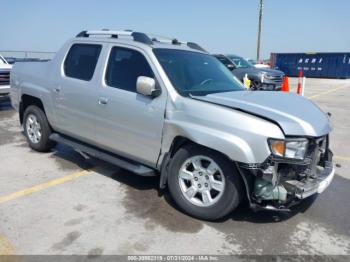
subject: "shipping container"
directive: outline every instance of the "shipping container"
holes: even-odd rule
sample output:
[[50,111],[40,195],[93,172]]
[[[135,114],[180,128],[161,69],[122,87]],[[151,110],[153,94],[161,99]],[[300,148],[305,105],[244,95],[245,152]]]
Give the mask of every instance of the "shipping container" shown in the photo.
[[303,71],[303,75],[307,77],[324,78],[339,78],[341,79],[350,78],[350,53],[271,53],[270,62],[271,64],[271,68],[277,69],[282,71],[288,76],[294,77],[298,76],[298,72],[301,70]]

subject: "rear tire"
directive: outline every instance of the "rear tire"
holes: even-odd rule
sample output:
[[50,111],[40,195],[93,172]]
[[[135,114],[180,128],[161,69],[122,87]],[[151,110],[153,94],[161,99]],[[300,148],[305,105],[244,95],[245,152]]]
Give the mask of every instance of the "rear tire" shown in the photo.
[[[169,191],[176,204],[186,213],[197,218],[207,220],[216,220],[227,215],[235,209],[240,204],[242,193],[242,187],[238,172],[232,162],[223,155],[207,148],[195,145],[188,145],[178,150],[172,159],[169,167],[168,184]],[[191,161],[196,162],[195,166]]]
[[50,149],[54,147],[56,143],[48,138],[52,134],[52,130],[49,124],[46,116],[42,109],[34,105],[29,105],[26,109],[24,113],[23,124],[24,132],[28,143],[31,148],[36,151],[41,152],[46,152],[50,151]]

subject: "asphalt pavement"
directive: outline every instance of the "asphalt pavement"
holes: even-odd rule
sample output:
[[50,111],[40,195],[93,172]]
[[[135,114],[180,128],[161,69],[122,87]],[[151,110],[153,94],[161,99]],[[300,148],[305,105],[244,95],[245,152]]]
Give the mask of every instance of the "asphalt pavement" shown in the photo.
[[[81,254],[97,257],[103,254],[210,254],[215,255],[238,254],[263,254],[267,255],[296,254],[305,254],[350,255],[350,249],[350,149],[349,145],[350,123],[350,80],[307,79],[305,96],[312,100],[324,110],[332,114],[333,131],[331,137],[331,147],[337,167],[334,181],[323,194],[306,200],[289,214],[270,212],[253,212],[244,203],[228,217],[216,222],[206,222],[195,219],[180,212],[171,200],[167,192],[158,190],[159,181],[157,177],[140,177],[117,167],[95,159],[86,160],[73,150],[60,144],[50,153],[36,153],[28,147],[19,124],[17,113],[11,108],[8,100],[4,99],[0,101],[0,254],[36,255],[41,254]],[[295,93],[296,79],[291,79],[291,89]]]

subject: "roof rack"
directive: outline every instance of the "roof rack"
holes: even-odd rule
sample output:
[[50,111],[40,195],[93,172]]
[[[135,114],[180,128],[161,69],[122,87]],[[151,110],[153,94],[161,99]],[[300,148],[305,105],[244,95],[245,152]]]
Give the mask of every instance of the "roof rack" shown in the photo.
[[146,34],[139,32],[134,32],[129,30],[125,31],[120,31],[102,30],[98,30],[100,31],[94,30],[96,31],[83,31],[79,33],[76,37],[88,37],[91,35],[98,35],[102,36],[105,35],[109,35],[113,38],[117,38],[120,36],[129,36],[134,38],[132,40],[150,45],[154,44],[153,43],[153,42]]
[[176,45],[186,45],[190,48],[198,50],[205,52],[207,52],[207,51],[197,44],[193,42],[186,42],[178,41],[178,40],[174,38],[175,39],[160,37],[163,39],[160,39],[157,37],[150,38],[147,34],[139,32],[133,32],[132,30],[118,31],[114,31],[106,29],[102,29],[104,30],[83,31],[79,33],[76,37],[89,37],[90,35],[101,36],[110,36],[113,38],[117,38],[120,36],[127,36],[132,37],[134,41],[140,42],[148,45],[152,45],[154,42],[165,43]]
[[160,39],[155,37],[151,39],[153,40],[151,41],[162,43],[166,43],[176,45],[186,45],[190,48],[198,50],[205,52],[207,52],[206,50],[199,45],[193,42],[188,42],[178,41],[176,38],[172,39]]
[[193,49],[196,49],[204,52],[208,52],[206,50],[196,43],[192,42],[187,42],[187,46]]

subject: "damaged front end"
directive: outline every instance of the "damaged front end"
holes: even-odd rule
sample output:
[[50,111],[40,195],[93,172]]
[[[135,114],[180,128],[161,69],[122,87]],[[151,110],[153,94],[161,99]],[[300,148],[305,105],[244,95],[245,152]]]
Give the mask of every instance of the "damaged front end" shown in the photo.
[[289,211],[290,207],[296,204],[301,200],[317,193],[322,193],[332,181],[334,174],[334,167],[332,161],[332,153],[329,149],[329,139],[327,135],[319,138],[307,138],[307,147],[302,157],[288,158],[274,154],[271,154],[265,162],[261,164],[253,165],[240,164],[238,169],[243,173],[244,181],[248,190],[248,197],[252,208],[256,210],[266,210]]

